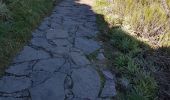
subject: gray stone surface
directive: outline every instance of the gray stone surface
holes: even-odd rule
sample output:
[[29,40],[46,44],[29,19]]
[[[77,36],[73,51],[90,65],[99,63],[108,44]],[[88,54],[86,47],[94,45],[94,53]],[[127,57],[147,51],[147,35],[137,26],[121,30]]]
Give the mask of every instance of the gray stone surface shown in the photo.
[[47,17],[48,18],[44,18],[44,19],[38,28],[39,30],[44,31],[48,29],[49,29],[49,18]]
[[53,40],[53,41],[56,45],[60,47],[60,46],[64,46],[65,47],[71,45],[71,43],[68,43],[70,42],[66,39],[55,39],[57,40]]
[[53,72],[59,69],[65,62],[66,61],[62,58],[53,58],[51,59],[41,60],[37,63],[35,65],[33,69],[35,70],[42,71]]
[[90,64],[90,61],[84,56],[86,55],[82,55],[79,53],[75,52],[71,52],[70,55],[74,63],[79,66],[84,66]]
[[[25,90],[12,93],[6,93],[2,92],[0,93],[0,97],[11,97],[15,98],[24,97],[28,97],[29,95],[29,93],[28,89]],[[0,100],[1,100],[1,99],[0,98]]]
[[51,46],[45,38],[33,38],[31,41],[32,45],[45,48],[51,47]]
[[100,45],[95,41],[91,39],[81,38],[76,38],[75,44],[75,48],[76,47],[84,51],[84,53],[88,54],[92,53],[100,48]]
[[[102,73],[105,75],[106,83],[103,89],[101,83],[99,75],[97,71],[98,70],[95,63],[100,62],[104,59],[103,55],[99,54],[95,62],[91,62],[86,56],[90,54],[101,48],[101,43],[95,40],[98,32],[97,28],[96,21],[95,13],[92,11],[91,6],[93,0],[64,0],[56,6],[49,17],[44,18],[39,27],[32,32],[32,38],[28,44],[23,49],[14,59],[10,67],[6,71],[4,77],[0,78],[0,100],[107,100],[107,98],[114,96],[115,90],[114,83],[108,82],[108,79],[113,79],[113,77],[110,73],[106,72]],[[98,95],[102,92],[102,97]],[[105,64],[99,64],[102,66]],[[103,97],[106,98],[106,99],[101,98]]]
[[47,80],[42,84],[37,86],[30,89],[30,92],[32,100],[56,100],[56,99],[60,100],[64,100],[65,96],[64,89],[64,80],[66,76],[65,74],[60,73],[56,73],[54,76]]
[[9,73],[17,75],[27,75],[32,72],[32,67],[30,63],[31,62],[24,62],[26,63],[17,64],[10,66],[9,69],[6,70],[7,73]]
[[85,98],[89,98],[87,99],[94,100],[96,98],[97,98],[100,88],[100,79],[98,74],[94,69],[87,67],[89,68],[83,68],[74,70],[72,74],[72,76],[74,84],[73,88],[73,92],[76,97]]
[[32,31],[32,36],[35,37],[44,37],[45,34],[43,34],[45,33],[37,29],[33,32]]
[[62,29],[49,29],[47,32],[47,36],[46,34],[47,39],[52,39],[61,38],[65,38],[69,37],[68,32]]
[[77,32],[76,35],[78,37],[95,37],[97,35],[97,31],[92,30],[88,30],[88,29],[84,27],[80,27]]
[[46,49],[53,53],[61,55],[68,54],[70,49],[69,47],[51,47],[53,48],[48,48]]
[[68,62],[67,61],[64,65],[63,64],[59,70],[59,72],[65,73],[69,75],[70,75],[72,71],[71,66],[72,65]]
[[5,92],[10,93],[19,91],[29,88],[31,86],[31,82],[29,78],[23,77],[17,77],[19,78],[12,76],[7,76],[3,77],[0,81],[0,92]]
[[106,80],[103,90],[102,89],[101,97],[114,97],[116,94],[115,84],[114,80]]
[[[79,97],[71,99],[72,100],[91,100],[87,98],[77,98]],[[95,99],[94,98],[94,100],[95,100]]]
[[31,76],[31,78],[30,76],[32,83],[33,81],[32,85],[35,86],[39,85],[43,83],[50,78],[50,77],[54,74],[49,72],[43,71],[34,71]]
[[8,97],[0,97],[0,100],[29,100],[31,99],[24,98],[20,98]]
[[41,50],[36,50],[28,46],[25,46],[24,48],[14,60],[14,62],[21,62],[34,60],[41,59],[49,58],[50,57],[49,54]]

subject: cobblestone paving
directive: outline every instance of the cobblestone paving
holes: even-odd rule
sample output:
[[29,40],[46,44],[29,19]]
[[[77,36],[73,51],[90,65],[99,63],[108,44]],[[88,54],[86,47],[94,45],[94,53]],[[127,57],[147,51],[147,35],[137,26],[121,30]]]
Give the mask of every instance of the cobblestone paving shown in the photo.
[[[32,34],[32,38],[28,45],[24,47],[22,51],[14,58],[13,62],[10,67],[6,71],[5,76],[0,79],[0,100],[109,100],[116,95],[114,79],[113,80],[114,75],[107,71],[103,71],[102,76],[105,76],[105,84],[102,84],[101,73],[99,75],[99,70],[86,56],[90,54],[101,49],[101,44],[94,40],[98,32],[96,21],[95,13],[91,10],[91,0],[65,0],[58,4],[54,9],[51,15],[43,20],[41,24]],[[104,58],[101,52],[98,57],[100,59]]]

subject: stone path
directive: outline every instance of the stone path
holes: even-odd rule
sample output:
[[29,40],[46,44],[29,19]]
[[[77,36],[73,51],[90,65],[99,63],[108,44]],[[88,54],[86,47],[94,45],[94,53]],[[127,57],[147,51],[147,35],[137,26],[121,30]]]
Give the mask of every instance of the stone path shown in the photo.
[[[95,39],[98,32],[95,21],[96,20],[95,15],[91,9],[91,0],[65,0],[55,7],[50,17],[45,18],[39,27],[32,34],[32,39],[28,45],[23,48],[23,49],[14,60],[10,67],[6,71],[5,76],[0,79],[0,100],[109,100],[116,95],[115,87],[114,82],[114,77],[111,73],[107,71],[103,71],[103,75],[99,74],[100,71],[86,56],[98,50],[99,52],[101,49],[101,45]],[[98,57],[101,60],[103,57],[101,52]],[[105,75],[104,79],[100,77]]]

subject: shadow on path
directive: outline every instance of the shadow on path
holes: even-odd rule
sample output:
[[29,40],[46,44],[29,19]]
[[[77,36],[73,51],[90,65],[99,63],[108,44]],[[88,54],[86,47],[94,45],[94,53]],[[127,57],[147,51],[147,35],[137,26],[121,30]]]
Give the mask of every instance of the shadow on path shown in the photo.
[[[119,49],[124,55],[135,48],[135,46],[140,47],[145,47],[148,49],[134,55],[134,57],[140,56],[139,57],[150,60],[150,56],[159,59],[155,60],[166,64],[159,68],[167,69],[160,72],[166,73],[165,72],[169,73],[169,61],[160,61],[168,59],[159,58],[166,52],[162,52],[157,53],[160,49],[156,50],[151,49],[148,45],[130,36],[120,28],[110,27],[104,19],[103,15],[99,15],[92,11],[91,4],[92,6],[92,0],[65,0],[54,8],[51,15],[43,20],[39,27],[32,33],[32,38],[28,44],[23,49],[14,59],[10,67],[6,70],[5,75],[0,81],[0,99],[3,100],[21,100],[25,99],[38,100],[96,100],[102,100],[106,98],[112,98],[116,95],[114,83],[113,79],[105,80],[107,84],[103,84],[103,88],[102,86],[99,73],[96,71],[96,67],[86,56],[91,54],[102,49],[102,47],[98,41],[95,40],[99,32],[96,22],[96,15],[98,16],[99,29],[101,29],[100,39],[104,42],[104,47],[108,45],[109,49]],[[119,44],[120,43],[127,40],[128,44],[123,45]],[[161,50],[168,50],[170,49],[161,48]],[[112,59],[115,55],[110,55]],[[146,68],[150,70],[148,65]],[[112,42],[110,47],[110,41]],[[113,43],[117,43],[114,46]],[[165,80],[169,82],[170,82],[166,79]],[[132,42],[128,42],[129,40]]]

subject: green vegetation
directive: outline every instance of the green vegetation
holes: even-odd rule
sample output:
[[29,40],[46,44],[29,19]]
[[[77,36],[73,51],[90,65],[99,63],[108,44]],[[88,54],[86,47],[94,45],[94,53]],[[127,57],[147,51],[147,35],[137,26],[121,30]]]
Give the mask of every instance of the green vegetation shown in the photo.
[[[98,14],[97,21],[99,28],[101,32],[101,36],[98,37],[103,40],[105,49],[105,54],[109,61],[108,66],[112,66],[112,70],[113,69],[119,74],[119,78],[124,78],[128,79],[130,83],[128,89],[122,90],[119,86],[117,87],[119,91],[117,97],[118,100],[153,100],[158,99],[158,94],[160,98],[161,97],[159,93],[162,89],[159,83],[160,83],[158,77],[156,80],[157,75],[156,74],[159,68],[167,71],[165,72],[170,72],[170,71],[163,68],[169,69],[168,67],[170,64],[169,60],[170,56],[169,48],[170,46],[170,21],[169,16],[167,12],[169,11],[170,4],[169,0],[165,4],[164,0],[96,0],[94,7],[95,12]],[[157,63],[162,61],[164,64]],[[163,55],[162,58],[159,57]],[[167,59],[163,61],[162,59]],[[164,98],[168,98],[167,96]]]
[[22,47],[29,39],[31,36],[31,32],[39,23],[42,19],[42,17],[48,14],[50,10],[52,10],[55,0],[0,0],[0,75],[3,74],[3,71],[5,68],[9,63],[11,59]]
[[97,55],[99,52],[99,50],[96,51],[88,55],[87,56],[88,59],[91,60],[96,60],[97,59]]
[[132,0],[97,0],[97,5],[100,5],[100,8],[98,8],[99,13],[101,13],[106,15],[108,16],[105,16],[106,21],[113,26],[114,25],[121,25],[123,29],[124,29],[134,35],[136,35],[143,40],[144,40],[151,43],[151,46],[166,46],[166,47],[170,46],[170,21],[169,16],[166,12],[166,9],[170,10],[170,4],[169,0],[165,0],[167,1],[167,6],[169,3],[169,8],[166,8],[164,9],[162,1],[165,1],[163,0],[136,0],[138,1]]

